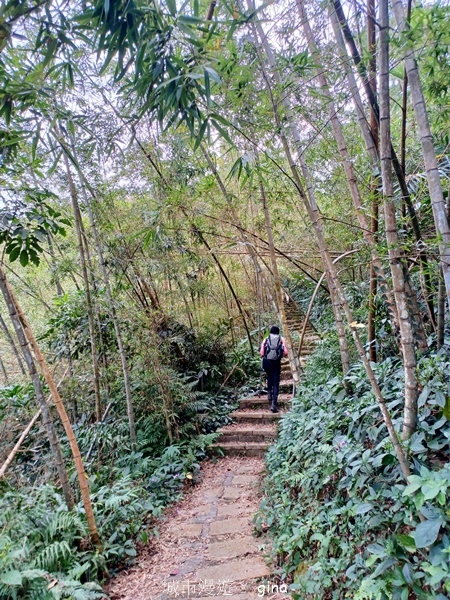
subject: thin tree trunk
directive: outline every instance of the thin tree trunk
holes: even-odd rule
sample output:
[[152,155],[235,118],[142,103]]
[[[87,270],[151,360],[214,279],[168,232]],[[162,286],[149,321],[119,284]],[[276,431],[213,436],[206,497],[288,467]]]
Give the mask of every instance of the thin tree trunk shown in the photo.
[[288,326],[284,303],[282,286],[277,263],[273,237],[272,227],[265,189],[261,181],[259,185],[260,188],[261,198],[265,220],[266,229],[272,267],[273,277],[272,277],[276,293],[278,310],[287,348],[289,361],[294,380],[294,384],[297,385],[300,379],[300,365],[299,356],[296,354]]
[[213,259],[217,266],[222,276],[226,282],[229,289],[235,301],[240,314],[243,320],[243,324],[246,331],[247,337],[249,344],[250,350],[253,357],[255,352],[253,345],[249,328],[247,322],[246,316],[242,304],[235,291],[233,286],[224,269],[222,265],[216,255],[213,251],[201,232],[194,226],[194,233],[198,236],[200,240],[208,250]]
[[[90,202],[85,191],[84,185],[82,185],[85,201],[99,261],[106,292],[110,313],[116,336],[122,368],[125,392],[131,444],[134,449],[136,442],[136,437],[134,417],[134,411],[129,371],[122,334],[118,319],[111,287],[109,277],[104,259],[99,236],[96,226]],[[96,198],[95,194],[89,185],[89,190],[94,199]]]
[[74,503],[73,495],[64,463],[59,441],[55,430],[51,412],[45,399],[40,378],[36,368],[20,317],[20,313],[12,291],[7,281],[5,273],[0,266],[0,287],[23,354],[26,366],[34,388],[36,399],[42,414],[42,420],[50,445],[51,450],[65,500],[69,510],[72,510]]
[[[344,323],[342,317],[342,309],[341,300],[333,273],[326,261],[323,252],[326,246],[320,221],[320,217],[308,171],[301,148],[300,137],[294,122],[290,106],[286,96],[283,96],[283,103],[288,122],[288,126],[293,137],[306,186],[306,196],[304,193],[303,188],[296,164],[292,156],[275,100],[272,94],[270,83],[264,69],[262,55],[260,60],[276,123],[285,153],[292,172],[295,183],[313,224],[327,275],[328,285],[330,292],[338,337],[344,375],[348,372],[350,365],[349,352]],[[256,40],[259,37],[278,85],[282,88],[282,80],[276,65],[274,56],[260,24],[256,23],[254,27]],[[250,6],[254,0],[247,0]],[[323,244],[318,240],[322,235]],[[331,265],[331,258],[326,250],[330,260]]]
[[185,294],[180,281],[178,275],[176,275],[175,278],[176,283],[180,292],[182,299],[186,309],[186,312],[191,330],[194,328],[192,318],[192,314],[185,296]]
[[[94,326],[94,332],[96,333],[98,341],[98,352],[96,346],[97,358],[97,364],[101,361],[103,365],[103,370],[104,376],[102,381],[104,389],[105,397],[109,398],[110,394],[110,390],[108,378],[108,366],[105,341],[102,329],[102,318],[100,308],[96,302],[93,302],[93,309],[95,320],[97,327]],[[90,283],[90,288],[96,297],[98,290],[98,286],[90,250],[90,245],[82,219],[80,217],[80,225],[87,270]],[[73,156],[76,156],[75,146],[72,143],[72,150]],[[84,198],[86,198],[85,188],[81,186]],[[100,371],[99,369],[99,390],[100,388]],[[79,173],[81,171],[77,169]]]
[[408,439],[415,431],[417,419],[417,393],[416,362],[413,332],[405,287],[405,281],[397,228],[392,174],[390,120],[389,75],[389,23],[388,0],[379,0],[380,46],[380,83],[379,87],[380,107],[380,154],[384,201],[385,232],[388,249],[394,292],[400,319],[400,329],[404,371],[405,375],[405,398],[404,411],[403,438]]
[[[325,241],[317,205],[310,205],[310,200],[314,201],[314,195],[309,199],[305,192],[288,144],[283,129],[277,109],[277,105],[273,100],[270,88],[269,90],[276,124],[282,140],[283,147],[287,157],[298,193],[305,206],[312,224],[324,263],[330,274],[330,281],[336,288],[340,302],[345,313],[359,355],[364,366],[375,396],[378,402],[391,440],[401,467],[405,480],[410,474],[410,469],[390,416],[374,373],[366,356],[363,344],[360,339],[356,328],[352,326],[353,316],[338,278],[336,268],[333,263]],[[260,39],[266,53],[270,66],[281,89],[285,86],[277,69],[273,54],[260,24],[255,22],[253,28],[256,40]],[[304,160],[301,151],[300,140],[287,98],[283,96],[283,103],[285,110],[285,119],[294,139],[299,159],[303,168]],[[250,10],[254,13],[255,9],[253,0],[247,0]],[[269,80],[265,77],[267,86],[269,87]],[[258,52],[260,55],[260,48],[258,44]],[[260,56],[262,69],[263,63]]]
[[[437,160],[424,97],[414,52],[406,45],[404,60],[411,93],[411,98],[421,143],[435,225],[437,234],[440,240],[440,255],[447,296],[450,297],[450,229],[447,217]],[[405,18],[404,8],[401,0],[393,0],[392,5],[397,25],[401,33],[406,32],[409,26]]]
[[273,301],[269,283],[259,264],[258,257],[252,242],[248,237],[248,233],[242,225],[241,220],[233,206],[231,204],[230,199],[231,197],[226,188],[209,154],[202,143],[200,147],[209,167],[210,168],[229,207],[234,223],[235,223],[245,248],[248,252],[254,266],[255,272],[258,272],[265,284],[269,295],[272,301]]
[[8,382],[8,377],[7,372],[5,368],[5,366],[2,359],[1,360],[1,355],[0,358],[0,368],[3,373],[4,378],[6,385]]
[[[335,139],[341,156],[348,185],[357,217],[363,236],[371,251],[372,261],[376,275],[381,280],[381,285],[387,300],[387,304],[392,318],[394,329],[398,323],[398,315],[394,300],[376,247],[376,241],[370,224],[366,216],[352,161],[349,154],[341,125],[337,116],[337,110],[326,78],[322,69],[318,67],[316,71],[321,88],[327,103],[329,119],[331,123]],[[314,57],[318,57],[318,51],[308,19],[303,0],[297,0],[297,6],[310,52]]]
[[0,326],[17,360],[20,369],[23,375],[27,375],[20,355],[13,338],[2,316],[0,314]]
[[[348,57],[343,36],[344,31],[345,38],[351,49],[351,53],[359,72],[374,119],[379,124],[379,107],[374,92],[374,88],[370,85],[367,73],[359,55],[357,48],[341,7],[340,0],[334,0],[333,7],[330,7],[329,14],[341,60],[343,64],[350,90],[357,114],[360,127],[372,165],[373,173],[379,173],[379,164],[376,137],[374,138],[364,113],[364,109],[355,76],[348,62]],[[391,143],[391,152],[392,162],[405,201],[408,208],[415,237],[420,246],[423,246],[419,223],[399,162]],[[429,284],[427,256],[423,248],[419,254],[421,265],[426,281],[426,288]],[[428,345],[422,323],[417,331],[420,347],[425,350]],[[431,300],[429,296],[427,300],[431,314],[435,314]]]
[[[376,17],[375,0],[367,0],[367,48],[370,55],[369,70],[369,83],[375,96],[377,92],[376,81]],[[369,298],[368,319],[368,335],[369,351],[370,361],[377,362],[376,335],[376,328],[375,324],[376,314],[376,306],[375,301],[377,290],[377,278],[373,261],[371,261],[370,268]],[[372,177],[372,198],[371,230],[376,242],[378,241],[377,236],[379,221],[379,195],[377,183],[377,177]],[[370,107],[370,128],[375,145],[378,150],[379,138],[378,123],[376,116],[372,107]]]
[[51,236],[49,234],[48,239],[49,252],[51,259],[51,265],[53,272],[53,276],[58,297],[62,297],[64,295],[64,291],[62,287],[60,279],[58,275],[55,263],[55,259],[52,240]]
[[[347,54],[345,48],[345,43],[342,38],[342,32],[350,49],[351,55],[359,73],[370,107],[375,119],[379,122],[380,109],[366,69],[357,48],[351,31],[342,8],[341,0],[332,0],[333,9],[330,16],[341,56],[344,62],[347,77],[352,76],[354,81],[354,76],[347,62]],[[391,142],[391,159],[410,217],[414,233],[419,246],[423,246],[418,218],[406,183],[404,171]],[[426,252],[422,249],[419,254],[426,289],[432,290],[430,279]],[[432,320],[435,324],[433,300],[428,293],[426,300],[429,312],[433,315]],[[351,92],[355,100],[360,93],[356,86]],[[367,123],[364,118],[360,120],[360,127],[367,129]],[[366,141],[367,133],[363,129],[363,136]],[[450,258],[450,249],[447,249],[448,255]],[[426,348],[426,338],[424,347]]]
[[13,460],[23,442],[34,425],[41,414],[41,409],[39,409],[22,433],[0,469],[0,478],[4,477],[6,471]]
[[444,344],[445,328],[445,286],[442,273],[442,269],[440,269],[439,285],[438,290],[438,311],[437,334],[437,343],[438,349],[442,348]]
[[[100,380],[96,342],[93,304],[91,295],[88,271],[87,269],[81,221],[82,219],[78,201],[77,193],[71,172],[68,158],[66,152],[62,151],[67,175],[74,216],[74,221],[77,238],[80,259],[85,290],[86,304],[90,338],[92,363],[93,369],[95,404],[96,419],[100,422],[102,414],[102,406],[100,390]],[[55,127],[55,131],[62,147],[65,148],[59,128]]]
[[[14,322],[17,335],[24,335],[22,348],[27,347],[29,343],[33,350],[34,354],[49,388],[56,408],[67,436],[71,449],[79,481],[81,495],[92,542],[97,548],[101,549],[101,544],[96,525],[91,501],[89,491],[87,479],[77,442],[63,403],[51,373],[23,312],[19,304],[2,268],[0,268],[0,284],[11,315],[14,315]],[[28,349],[29,356],[31,357],[30,367],[35,364]],[[34,381],[40,381],[37,372]],[[45,409],[44,405],[40,408]]]

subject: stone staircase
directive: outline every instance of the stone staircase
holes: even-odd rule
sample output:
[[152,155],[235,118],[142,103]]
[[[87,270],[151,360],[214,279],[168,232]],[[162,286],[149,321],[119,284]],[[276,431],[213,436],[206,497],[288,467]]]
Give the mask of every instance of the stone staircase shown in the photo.
[[[296,350],[298,349],[301,334],[303,329],[304,319],[295,302],[291,299],[287,302],[285,302],[285,311],[288,328]],[[303,367],[308,357],[313,351],[320,340],[320,337],[310,322],[308,322],[306,327],[304,340],[299,358],[301,366]]]
[[[220,436],[216,445],[221,448],[225,455],[263,457],[265,453],[277,435],[277,426],[280,418],[286,410],[291,399],[294,387],[294,382],[288,360],[282,359],[281,368],[280,393],[278,399],[280,413],[272,413],[269,409],[269,405],[266,392],[262,392],[258,395],[249,396],[241,399],[237,410],[230,415],[235,422],[218,430]],[[293,300],[289,300],[285,305],[287,320],[290,333],[298,348],[298,342],[303,326],[303,317]],[[302,366],[320,338],[312,325],[308,323],[306,330],[304,343],[300,357]]]

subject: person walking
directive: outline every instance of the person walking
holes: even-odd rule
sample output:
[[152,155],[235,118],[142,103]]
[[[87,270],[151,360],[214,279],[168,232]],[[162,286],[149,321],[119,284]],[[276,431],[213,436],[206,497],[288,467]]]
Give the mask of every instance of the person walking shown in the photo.
[[262,362],[262,367],[267,376],[268,398],[270,405],[270,410],[274,413],[278,412],[277,402],[278,398],[281,372],[281,360],[283,356],[287,356],[288,354],[284,338],[280,334],[279,326],[271,326],[269,335],[262,341],[259,354],[263,357]]

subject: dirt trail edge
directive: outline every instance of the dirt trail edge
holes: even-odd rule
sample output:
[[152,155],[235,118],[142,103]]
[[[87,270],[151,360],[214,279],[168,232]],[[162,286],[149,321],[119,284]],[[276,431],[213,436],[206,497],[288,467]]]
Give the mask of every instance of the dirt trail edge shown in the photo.
[[186,497],[169,510],[159,529],[160,535],[149,549],[144,551],[138,558],[136,564],[120,574],[111,581],[106,590],[113,600],[170,600],[178,598],[186,598],[226,600],[252,600],[263,597],[272,600],[286,599],[285,586],[276,586],[276,582],[270,578],[270,569],[264,559],[266,540],[253,536],[252,518],[258,507],[260,498],[258,488],[264,466],[261,458],[225,457],[214,464],[210,462],[204,463],[201,470],[202,481],[191,489]]

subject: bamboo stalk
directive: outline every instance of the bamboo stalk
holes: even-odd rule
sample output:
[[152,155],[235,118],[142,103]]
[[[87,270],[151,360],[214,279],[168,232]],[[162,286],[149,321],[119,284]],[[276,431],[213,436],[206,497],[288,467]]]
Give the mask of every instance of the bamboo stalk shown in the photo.
[[5,461],[0,469],[0,478],[4,477],[7,469],[13,460],[23,442],[34,425],[41,414],[41,410],[40,408],[33,417],[21,435]]
[[11,286],[10,285],[2,268],[0,266],[0,279],[7,290],[11,305],[17,314],[28,342],[32,348],[34,353],[51,393],[52,398],[65,431],[70,445],[77,473],[88,526],[93,544],[99,549],[101,549],[101,542],[97,529],[88,487],[87,477],[85,471],[79,448],[63,402],[49,368],[42,353],[20,305]]

